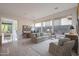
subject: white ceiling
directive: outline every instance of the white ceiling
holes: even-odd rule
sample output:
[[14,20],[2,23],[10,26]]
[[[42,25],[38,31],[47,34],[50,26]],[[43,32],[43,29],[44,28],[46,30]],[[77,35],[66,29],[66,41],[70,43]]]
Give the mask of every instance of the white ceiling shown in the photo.
[[[18,17],[23,17],[29,19],[36,19],[50,15],[56,13],[60,12],[64,10],[66,10],[74,7],[78,5],[76,4],[74,4],[72,3],[73,4],[69,3],[71,4],[67,3],[62,3],[64,4],[60,3],[62,4],[58,3],[15,3],[17,4],[13,3],[9,3],[11,4],[3,3],[5,4],[1,3],[3,4],[0,3],[0,14],[4,16],[8,16],[9,18],[9,16]],[[56,11],[55,8],[58,7],[58,8]]]

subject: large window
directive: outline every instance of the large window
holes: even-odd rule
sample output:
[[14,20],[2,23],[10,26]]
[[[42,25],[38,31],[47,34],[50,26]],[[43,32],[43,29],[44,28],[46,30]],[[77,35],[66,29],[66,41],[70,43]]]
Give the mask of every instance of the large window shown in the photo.
[[36,22],[35,27],[41,27],[41,23],[37,23]]
[[1,26],[1,31],[5,33],[11,33],[12,31],[12,24],[10,23],[2,23]]
[[62,25],[61,24],[61,20],[59,19],[55,19],[54,22],[54,26]]
[[62,18],[61,21],[61,25],[72,25],[72,20],[70,20],[67,18]]
[[[56,33],[58,30],[59,32],[64,31],[63,32],[67,30],[68,28],[69,30],[69,26],[72,25],[72,17],[71,19],[67,18],[60,18],[62,19],[58,19],[46,21],[44,22],[36,23],[32,26],[33,30],[35,30],[37,32],[44,32],[56,30]],[[60,30],[61,31],[59,31],[59,30]]]
[[35,31],[37,32],[41,32],[41,27],[42,27],[41,23],[36,23],[35,26]]
[[60,18],[62,19],[55,19],[54,22],[54,26],[65,25],[72,25],[72,19],[64,18]]
[[61,34],[68,33],[70,31],[70,27],[72,24],[72,18],[62,18],[58,20],[54,20],[54,32],[57,33]]
[[46,32],[51,30],[52,28],[52,21],[46,21],[48,22],[43,22],[43,32]]
[[48,22],[43,22],[43,27],[53,26],[52,25],[52,21],[46,21]]

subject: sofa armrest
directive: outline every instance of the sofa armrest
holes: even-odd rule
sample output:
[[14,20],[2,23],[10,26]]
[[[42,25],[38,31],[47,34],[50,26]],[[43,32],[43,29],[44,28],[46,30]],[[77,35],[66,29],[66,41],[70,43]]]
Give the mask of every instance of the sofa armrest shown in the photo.
[[56,48],[63,48],[61,47],[63,46],[57,45],[55,43],[51,43],[50,42],[49,47]]
[[53,43],[50,43],[49,46],[49,52],[55,55],[62,55],[64,50],[63,46],[60,46]]

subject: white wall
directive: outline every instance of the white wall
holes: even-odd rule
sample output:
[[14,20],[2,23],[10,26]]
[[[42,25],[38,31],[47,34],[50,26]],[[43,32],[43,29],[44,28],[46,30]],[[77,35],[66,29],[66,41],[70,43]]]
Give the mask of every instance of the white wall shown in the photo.
[[13,20],[12,31],[13,32],[12,34],[13,38],[12,36],[13,41],[14,41],[18,40],[17,35],[17,20]]

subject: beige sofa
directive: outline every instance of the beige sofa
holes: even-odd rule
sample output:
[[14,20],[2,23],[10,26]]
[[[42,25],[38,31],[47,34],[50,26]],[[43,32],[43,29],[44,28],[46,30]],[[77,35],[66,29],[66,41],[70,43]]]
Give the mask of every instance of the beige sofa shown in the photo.
[[50,38],[50,34],[48,33],[32,33],[31,36],[31,40],[33,43],[37,43],[38,42],[43,41]]
[[62,46],[54,44],[55,43],[50,43],[49,46],[49,53],[50,53],[56,56],[70,56],[72,52],[72,49],[74,45],[75,41],[73,39],[72,41],[68,41],[64,42],[64,44]]

